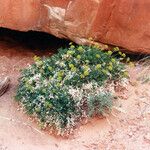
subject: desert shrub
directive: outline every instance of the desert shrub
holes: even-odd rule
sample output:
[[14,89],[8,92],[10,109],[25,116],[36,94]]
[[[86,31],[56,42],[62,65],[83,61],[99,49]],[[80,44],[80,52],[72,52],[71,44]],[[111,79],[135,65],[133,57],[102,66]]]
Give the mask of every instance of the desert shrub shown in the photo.
[[[26,109],[29,114],[36,116],[41,124],[45,127],[51,127],[57,131],[58,131],[58,134],[70,133],[80,120],[84,118],[92,117],[96,115],[102,115],[105,113],[109,113],[113,104],[113,95],[110,91],[105,89],[104,86],[109,82],[119,80],[127,76],[127,72],[124,64],[119,60],[123,60],[126,57],[125,54],[120,52],[118,48],[114,48],[113,52],[111,51],[102,51],[99,47],[95,46],[75,46],[71,44],[69,48],[63,48],[59,49],[58,53],[51,57],[42,59],[36,56],[34,57],[35,63],[23,70],[21,76],[19,80],[19,84],[16,96],[16,99],[21,102],[22,106]],[[122,57],[115,57],[114,55],[119,55]]]

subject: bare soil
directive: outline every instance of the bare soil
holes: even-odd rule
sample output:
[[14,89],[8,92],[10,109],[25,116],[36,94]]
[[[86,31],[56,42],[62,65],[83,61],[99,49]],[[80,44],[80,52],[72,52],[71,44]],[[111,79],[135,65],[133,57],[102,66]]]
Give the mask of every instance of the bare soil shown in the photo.
[[0,40],[0,74],[1,78],[6,76],[10,76],[11,80],[11,84],[9,89],[0,99],[0,150],[149,150],[150,148],[150,82],[143,83],[136,79],[140,76],[140,72],[143,70],[143,66],[139,65],[135,67],[130,69],[130,83],[127,88],[127,98],[119,99],[120,110],[114,110],[111,116],[103,119],[95,118],[87,123],[88,124],[83,125],[76,130],[74,135],[68,138],[57,137],[41,130],[40,129],[37,124],[32,121],[29,116],[18,110],[18,104],[14,99],[16,88],[18,83],[17,81],[20,75],[19,70],[25,67],[33,62],[33,55],[47,56],[53,53],[52,49],[56,49],[59,45],[54,48],[53,46],[49,48],[51,50],[43,51],[33,50],[33,49],[13,41],[6,41]]

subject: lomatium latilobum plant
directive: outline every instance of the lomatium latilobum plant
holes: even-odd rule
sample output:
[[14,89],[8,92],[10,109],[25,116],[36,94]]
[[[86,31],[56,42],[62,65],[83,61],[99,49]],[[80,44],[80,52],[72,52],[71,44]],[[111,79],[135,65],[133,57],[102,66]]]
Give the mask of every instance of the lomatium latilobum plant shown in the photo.
[[37,118],[42,126],[46,128],[50,127],[62,135],[68,133],[68,134],[72,132],[74,128],[81,119],[86,118],[92,117],[96,115],[103,115],[110,112],[113,104],[113,100],[114,96],[112,91],[106,88],[108,83],[115,81],[120,81],[128,76],[125,66],[121,61],[125,59],[128,63],[130,61],[124,53],[120,52],[118,47],[114,48],[113,51],[103,51],[97,46],[81,46],[83,45],[76,46],[71,43],[69,48],[63,48],[59,49],[58,53],[51,57],[42,59],[36,56],[34,57],[35,63],[23,70],[20,78],[16,98],[19,101],[29,114],[31,114]]

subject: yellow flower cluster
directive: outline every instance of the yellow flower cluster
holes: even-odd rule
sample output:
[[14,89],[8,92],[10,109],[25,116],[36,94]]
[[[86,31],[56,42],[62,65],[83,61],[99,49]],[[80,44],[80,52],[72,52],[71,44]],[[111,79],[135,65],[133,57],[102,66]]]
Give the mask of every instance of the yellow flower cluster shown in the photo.
[[48,66],[48,70],[51,71],[54,69],[50,66]]
[[120,50],[118,53],[118,54],[124,58],[126,57],[126,54],[121,52]]
[[113,52],[111,51],[106,52],[109,53],[107,54],[111,56]]
[[37,66],[42,66],[43,64],[43,63],[40,57],[37,56],[33,56],[35,57],[33,58]]
[[119,47],[115,47],[113,50],[116,52],[119,51]]
[[83,76],[88,76],[89,75],[89,71],[87,70],[85,70],[83,74],[85,75]]
[[68,50],[67,53],[68,55],[72,55],[76,52],[72,50]]
[[80,46],[76,49],[80,52],[83,52],[84,50],[82,46]]
[[77,59],[80,60],[81,59],[81,55],[77,55]]
[[93,47],[97,49],[100,49],[100,47],[99,43],[96,42]]
[[76,72],[77,70],[77,68],[76,67],[72,67],[71,70],[72,72]]
[[64,72],[63,71],[59,71],[58,74],[58,76],[62,77],[63,75],[64,77]]
[[84,65],[83,67],[84,71],[83,74],[80,75],[81,78],[84,78],[89,75],[89,73],[90,67],[88,65]]
[[25,85],[28,90],[32,91],[33,89],[32,85],[27,81],[26,81]]
[[75,66],[73,64],[69,64],[70,69],[71,68]]
[[73,64],[69,64],[69,66],[72,72],[76,72],[77,70],[77,69]]
[[110,65],[109,67],[108,65],[108,70],[112,71],[113,69],[114,68]]
[[129,74],[126,70],[123,74],[124,77],[129,77]]
[[62,85],[59,83],[57,83],[56,86],[59,87]]
[[96,58],[100,58],[100,55],[98,54],[96,54]]
[[73,45],[71,45],[70,48],[73,49],[76,47]]
[[82,73],[80,76],[82,79],[85,78],[85,77]]
[[101,64],[97,64],[95,67],[96,70],[99,70],[101,68]]
[[62,71],[60,71],[57,73],[57,77],[58,81],[62,81],[64,74],[64,72]]
[[41,59],[40,57],[36,56],[33,57],[33,58],[35,62],[38,61],[42,60]]
[[88,65],[85,65],[83,66],[84,70],[89,70],[90,69]]
[[113,65],[116,61],[113,57],[109,63],[108,70],[111,71],[113,70]]
[[113,57],[111,60],[112,63],[115,63],[116,61]]

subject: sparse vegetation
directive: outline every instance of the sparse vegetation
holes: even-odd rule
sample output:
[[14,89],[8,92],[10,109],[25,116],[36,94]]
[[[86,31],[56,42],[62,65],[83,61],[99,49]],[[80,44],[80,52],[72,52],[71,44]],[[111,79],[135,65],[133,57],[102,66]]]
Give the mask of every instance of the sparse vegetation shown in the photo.
[[146,56],[148,57],[144,57],[143,59],[139,60],[138,64],[143,67],[142,71],[141,71],[139,76],[138,79],[138,80],[142,81],[140,82],[144,84],[145,83],[149,83],[150,81],[150,56]]

